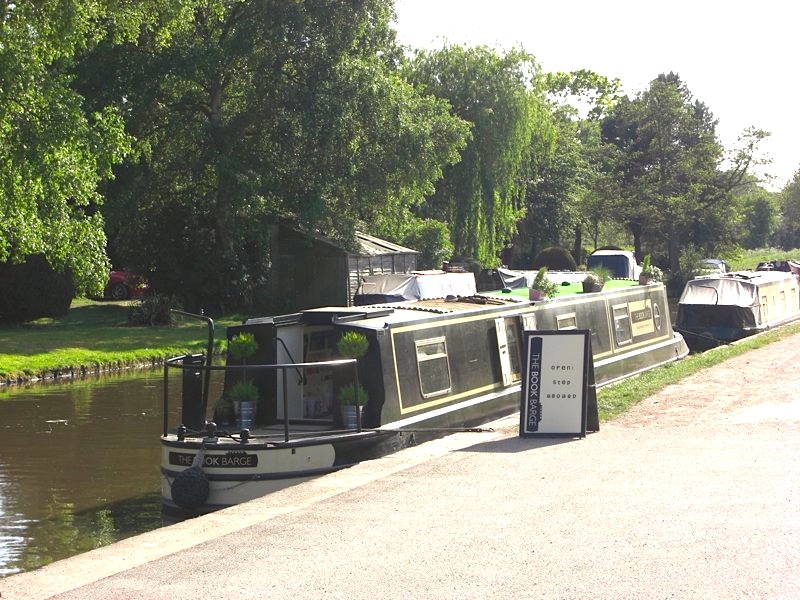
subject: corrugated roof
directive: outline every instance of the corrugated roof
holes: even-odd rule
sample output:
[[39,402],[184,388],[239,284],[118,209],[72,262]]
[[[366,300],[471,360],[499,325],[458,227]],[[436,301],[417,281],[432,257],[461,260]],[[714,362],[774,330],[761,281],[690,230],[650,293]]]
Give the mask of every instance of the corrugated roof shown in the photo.
[[362,251],[362,255],[376,256],[390,254],[394,253],[399,254],[419,254],[419,252],[393,243],[388,241],[365,234],[361,232],[356,232],[356,236]]

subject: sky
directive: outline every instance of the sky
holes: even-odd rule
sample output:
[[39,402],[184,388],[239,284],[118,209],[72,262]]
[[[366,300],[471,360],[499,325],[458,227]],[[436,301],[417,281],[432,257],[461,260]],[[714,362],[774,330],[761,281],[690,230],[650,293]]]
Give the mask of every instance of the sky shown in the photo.
[[583,0],[395,0],[397,18],[394,24],[400,43],[416,48],[437,49],[446,43],[471,46],[486,45],[500,51],[519,46],[534,56],[545,72],[588,70],[620,80],[625,93],[632,97],[648,88],[649,82],[662,73],[676,72],[696,99],[706,104],[718,121],[717,134],[726,150],[737,149],[737,139],[746,128],[753,127],[772,133],[760,146],[762,157],[771,159],[773,163],[757,170],[759,176],[773,176],[762,184],[773,192],[782,189],[800,167],[800,81],[797,60],[800,56],[795,36],[800,17],[800,6],[789,0],[762,0],[745,4],[739,0],[720,2],[707,0],[656,2],[641,0],[607,0],[603,2]]

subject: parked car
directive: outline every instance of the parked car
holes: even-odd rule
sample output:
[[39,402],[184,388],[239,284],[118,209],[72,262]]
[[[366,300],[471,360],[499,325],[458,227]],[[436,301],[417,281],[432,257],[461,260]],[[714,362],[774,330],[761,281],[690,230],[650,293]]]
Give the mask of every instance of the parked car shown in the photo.
[[111,271],[104,290],[104,298],[116,300],[124,300],[132,298],[139,298],[143,297],[149,293],[150,289],[149,285],[145,279],[139,275],[128,271]]

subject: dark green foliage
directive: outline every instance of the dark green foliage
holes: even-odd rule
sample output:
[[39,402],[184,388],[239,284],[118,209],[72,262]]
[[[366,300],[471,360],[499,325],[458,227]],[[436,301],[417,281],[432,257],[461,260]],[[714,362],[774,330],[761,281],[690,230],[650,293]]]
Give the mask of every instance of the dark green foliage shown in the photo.
[[173,321],[171,309],[181,309],[180,302],[174,297],[162,294],[154,294],[131,306],[129,310],[128,317],[129,324],[139,326],[171,325]]
[[425,219],[417,222],[403,240],[403,245],[419,252],[417,263],[418,269],[440,269],[443,262],[451,257],[453,250],[453,245],[450,240],[449,229],[445,223],[431,219]]
[[[79,293],[99,293],[108,275],[104,222],[97,208],[104,202],[97,185],[111,177],[113,168],[130,151],[132,140],[125,132],[120,101],[89,100],[73,87],[74,57],[106,39],[109,45],[146,38],[163,43],[173,29],[190,22],[194,0],[142,0],[120,2],[115,0],[6,1],[0,9],[0,196],[0,262],[23,262],[29,255],[42,254],[57,272],[69,272]],[[97,76],[109,78],[106,71]]]
[[774,236],[774,244],[783,249],[791,249],[800,247],[800,168],[795,173],[793,179],[784,188],[780,194],[779,201],[782,220]]
[[586,212],[582,206],[587,184],[591,179],[594,171],[591,167],[588,156],[592,143],[591,139],[581,140],[581,133],[599,129],[585,122],[578,123],[566,115],[557,112],[557,138],[553,143],[552,153],[539,153],[532,167],[533,174],[526,190],[526,216],[517,223],[517,234],[514,239],[512,251],[504,258],[511,267],[528,269],[539,252],[547,247],[564,245],[566,241],[574,239],[576,231],[586,216]]
[[191,31],[177,32],[165,47],[144,38],[137,46],[103,46],[84,57],[79,70],[79,86],[100,105],[123,99],[127,131],[137,139],[137,155],[116,171],[117,178],[104,191],[107,199],[103,212],[117,259],[139,272],[152,274],[151,282],[159,291],[181,295],[188,309],[224,310],[253,306],[264,299],[270,286],[272,226],[284,219],[342,244],[352,244],[355,231],[377,221],[380,212],[401,212],[399,207],[418,201],[428,193],[446,165],[455,162],[468,134],[468,125],[450,114],[445,101],[418,93],[400,74],[398,67],[402,57],[390,28],[392,4],[389,0],[290,2],[251,0],[224,2],[211,0],[195,11]]
[[683,250],[690,245],[705,248],[732,239],[739,215],[732,193],[747,181],[747,169],[759,162],[754,157],[758,144],[770,134],[750,128],[739,138],[744,147],[736,152],[730,168],[723,173],[719,168],[725,154],[716,134],[716,120],[708,107],[694,97],[676,73],[661,75],[652,81],[649,88],[633,99],[623,98],[602,122],[602,135],[608,152],[610,170],[617,194],[607,207],[606,218],[625,225],[632,236],[636,254],[641,257],[643,247],[667,254],[669,271],[677,271]]
[[532,265],[531,269],[539,269],[542,267],[546,267],[551,270],[573,271],[577,269],[577,264],[569,251],[565,248],[553,246],[542,250],[535,258]]
[[42,254],[28,256],[23,264],[0,263],[0,281],[2,281],[3,292],[0,296],[0,323],[21,323],[44,317],[58,317],[66,315],[75,294],[75,288],[70,270],[59,272],[53,269]]

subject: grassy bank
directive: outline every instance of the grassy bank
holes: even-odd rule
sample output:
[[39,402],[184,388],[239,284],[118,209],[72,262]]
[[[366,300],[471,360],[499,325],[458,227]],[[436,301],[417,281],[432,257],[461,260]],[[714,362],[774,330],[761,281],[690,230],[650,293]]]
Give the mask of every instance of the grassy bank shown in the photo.
[[[0,328],[0,381],[11,382],[50,377],[72,373],[91,372],[144,364],[159,364],[167,357],[189,352],[204,352],[207,342],[207,328],[203,321],[181,318],[172,326],[137,327],[127,325],[129,303],[103,302],[80,299],[73,302],[71,309],[65,317],[57,319],[42,319],[20,326]],[[224,327],[241,322],[237,315],[215,321],[217,343],[224,338]]]
[[789,259],[800,260],[800,249],[784,250],[773,248],[763,248],[751,250],[742,250],[737,255],[723,256],[730,266],[731,270],[753,270],[759,263],[773,260],[782,260]]

